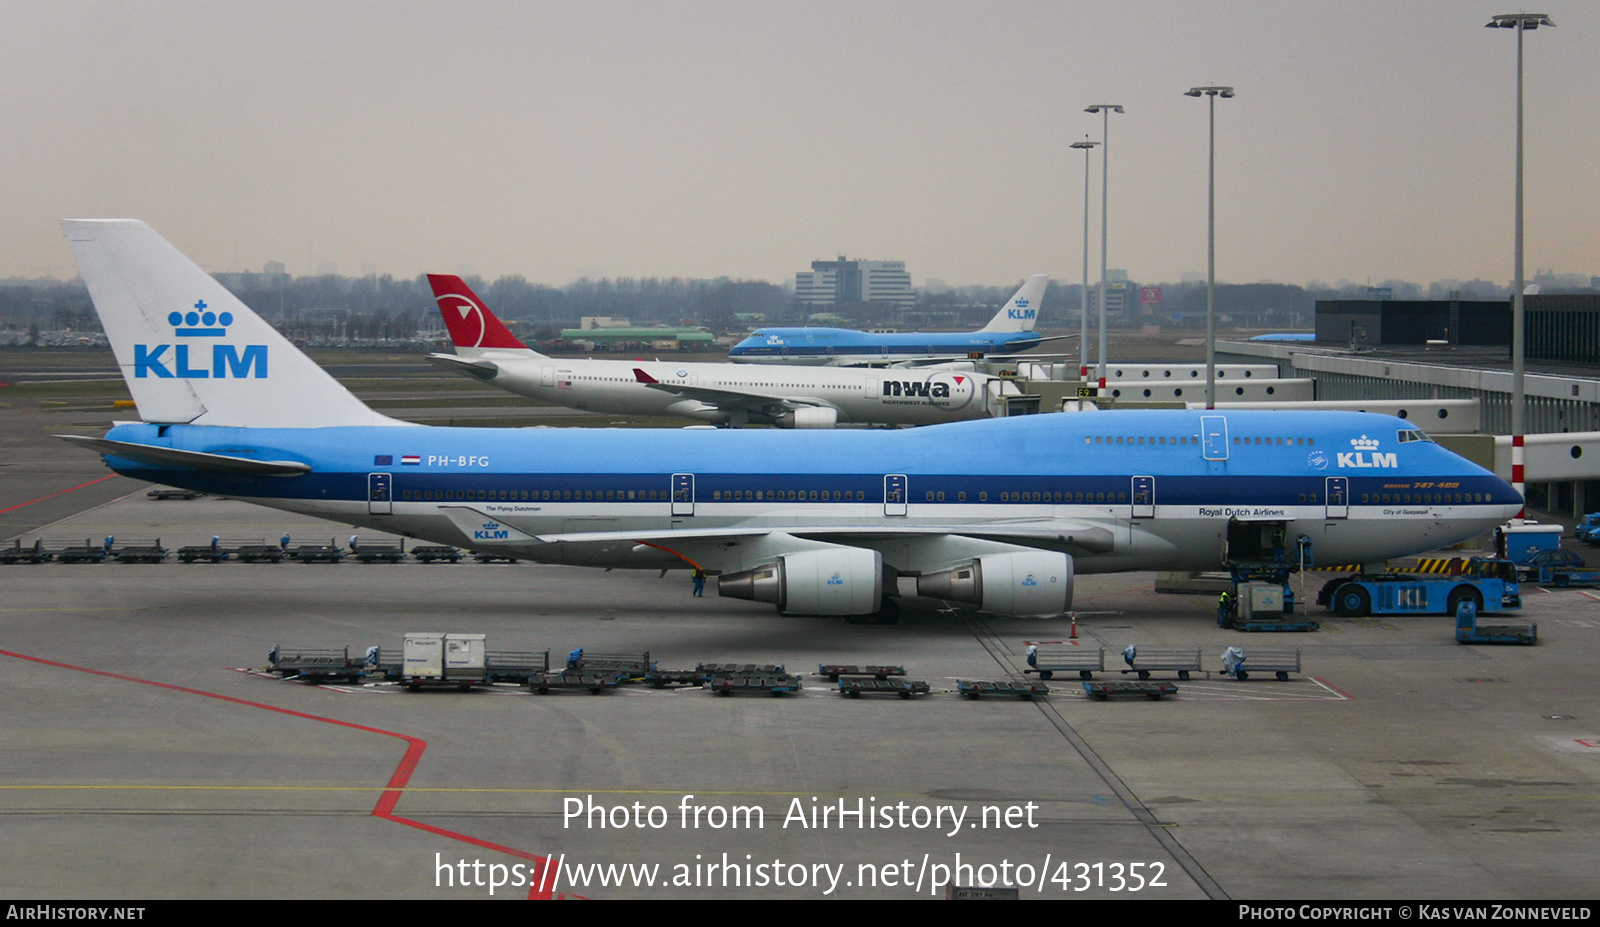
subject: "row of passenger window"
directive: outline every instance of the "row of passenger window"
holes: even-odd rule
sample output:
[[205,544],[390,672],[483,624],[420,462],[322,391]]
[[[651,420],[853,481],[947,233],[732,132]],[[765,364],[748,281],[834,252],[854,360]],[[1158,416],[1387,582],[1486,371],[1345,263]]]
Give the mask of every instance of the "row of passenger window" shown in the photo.
[[1449,504],[1482,503],[1491,501],[1487,493],[1362,493],[1359,500],[1363,503],[1392,504]]
[[[1129,445],[1186,446],[1200,444],[1199,436],[1166,437],[1162,436],[1085,436],[1085,443],[1099,445]],[[1236,446],[1246,445],[1261,446],[1315,446],[1315,439],[1304,437],[1243,437],[1235,436],[1231,442]]]
[[866,495],[865,491],[791,490],[715,490],[711,493],[713,501],[865,501]]
[[1198,436],[1175,437],[1113,436],[1085,436],[1085,444],[1125,445],[1184,445],[1199,444]]
[[401,499],[413,501],[667,501],[669,492],[662,490],[503,490],[402,490]]

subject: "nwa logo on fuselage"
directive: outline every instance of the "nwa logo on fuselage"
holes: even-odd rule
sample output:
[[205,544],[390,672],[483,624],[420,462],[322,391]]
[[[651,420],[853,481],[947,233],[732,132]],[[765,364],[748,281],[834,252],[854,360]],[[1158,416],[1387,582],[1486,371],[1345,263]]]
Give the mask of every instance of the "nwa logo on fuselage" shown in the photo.
[[1036,310],[1030,307],[1030,301],[1026,298],[1019,298],[1014,301],[1012,308],[1008,309],[1007,318],[1014,320],[1030,320],[1035,318]]
[[882,385],[882,396],[901,396],[940,399],[949,398],[951,391],[951,384],[940,382],[927,382],[885,380]]
[[1368,468],[1398,467],[1398,454],[1377,452],[1379,441],[1363,435],[1350,441],[1354,451],[1337,453],[1337,462],[1339,467]]
[[[180,342],[175,344],[134,344],[134,369],[136,378],[188,378],[192,379],[263,378],[268,377],[268,350],[266,345],[238,346],[223,342],[210,343],[210,353],[205,352],[206,343],[193,344]],[[204,300],[198,300],[188,312],[173,311],[166,317],[177,338],[225,338],[234,318],[230,312],[215,313],[209,310]]]
[[885,379],[881,384],[880,400],[888,403],[911,404],[907,401],[921,400],[932,406],[948,411],[962,408],[973,402],[975,394],[972,378],[962,374],[935,373],[922,380],[899,380]]

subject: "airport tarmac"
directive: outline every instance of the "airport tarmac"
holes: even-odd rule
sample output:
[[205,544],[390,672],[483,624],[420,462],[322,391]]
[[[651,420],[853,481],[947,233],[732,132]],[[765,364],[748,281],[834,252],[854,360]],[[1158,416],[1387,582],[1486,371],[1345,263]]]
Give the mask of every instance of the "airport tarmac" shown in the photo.
[[[0,892],[34,898],[490,898],[508,898],[943,897],[938,881],[1030,880],[1021,897],[1207,899],[1579,899],[1600,896],[1600,681],[1600,593],[1526,587],[1524,616],[1539,622],[1537,647],[1458,646],[1449,618],[1343,619],[1313,610],[1323,629],[1311,634],[1253,635],[1217,629],[1209,597],[1155,595],[1150,573],[1078,578],[1078,646],[1106,646],[1109,667],[1125,645],[1202,647],[1211,673],[1180,683],[1175,699],[1096,702],[1059,676],[1047,701],[958,698],[955,679],[1019,676],[1027,643],[1068,641],[1068,621],[995,619],[917,599],[892,628],[777,615],[768,605],[691,595],[688,576],[516,564],[178,564],[0,566],[0,684],[2,688]],[[900,663],[934,689],[922,699],[844,699],[813,673],[796,697],[716,696],[699,689],[534,695],[523,689],[406,693],[391,685],[313,687],[256,673],[275,644],[397,648],[405,631],[486,632],[492,649],[643,653],[664,667],[691,668],[698,662],[779,663],[802,673],[821,663]],[[347,540],[352,529],[219,499],[153,502],[136,482],[121,478],[51,500],[83,509],[22,536],[205,543],[211,536]],[[1222,679],[1219,656],[1227,646],[1303,648],[1304,673],[1288,681]],[[634,866],[602,886],[595,865]],[[127,495],[99,505],[111,485]]]

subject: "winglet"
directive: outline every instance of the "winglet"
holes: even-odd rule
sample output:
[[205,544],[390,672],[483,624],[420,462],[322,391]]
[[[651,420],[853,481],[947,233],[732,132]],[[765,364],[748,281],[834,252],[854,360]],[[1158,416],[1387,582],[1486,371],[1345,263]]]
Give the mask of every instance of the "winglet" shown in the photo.
[[453,343],[458,350],[465,349],[469,351],[486,348],[515,349],[529,350],[527,346],[513,335],[459,276],[428,274],[428,279]]
[[1034,330],[1038,314],[1049,280],[1048,274],[1033,274],[980,332],[1010,332]]
[[659,382],[658,380],[639,368],[634,368],[633,372],[635,376],[636,382],[647,385],[656,384]]

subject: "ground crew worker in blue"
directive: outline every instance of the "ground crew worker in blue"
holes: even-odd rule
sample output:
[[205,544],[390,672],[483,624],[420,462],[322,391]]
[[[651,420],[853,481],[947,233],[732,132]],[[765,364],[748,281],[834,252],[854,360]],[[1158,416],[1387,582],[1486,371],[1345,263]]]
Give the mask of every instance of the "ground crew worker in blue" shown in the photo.
[[701,569],[696,568],[693,573],[693,595],[697,597],[703,597],[704,588],[705,588],[706,575]]

